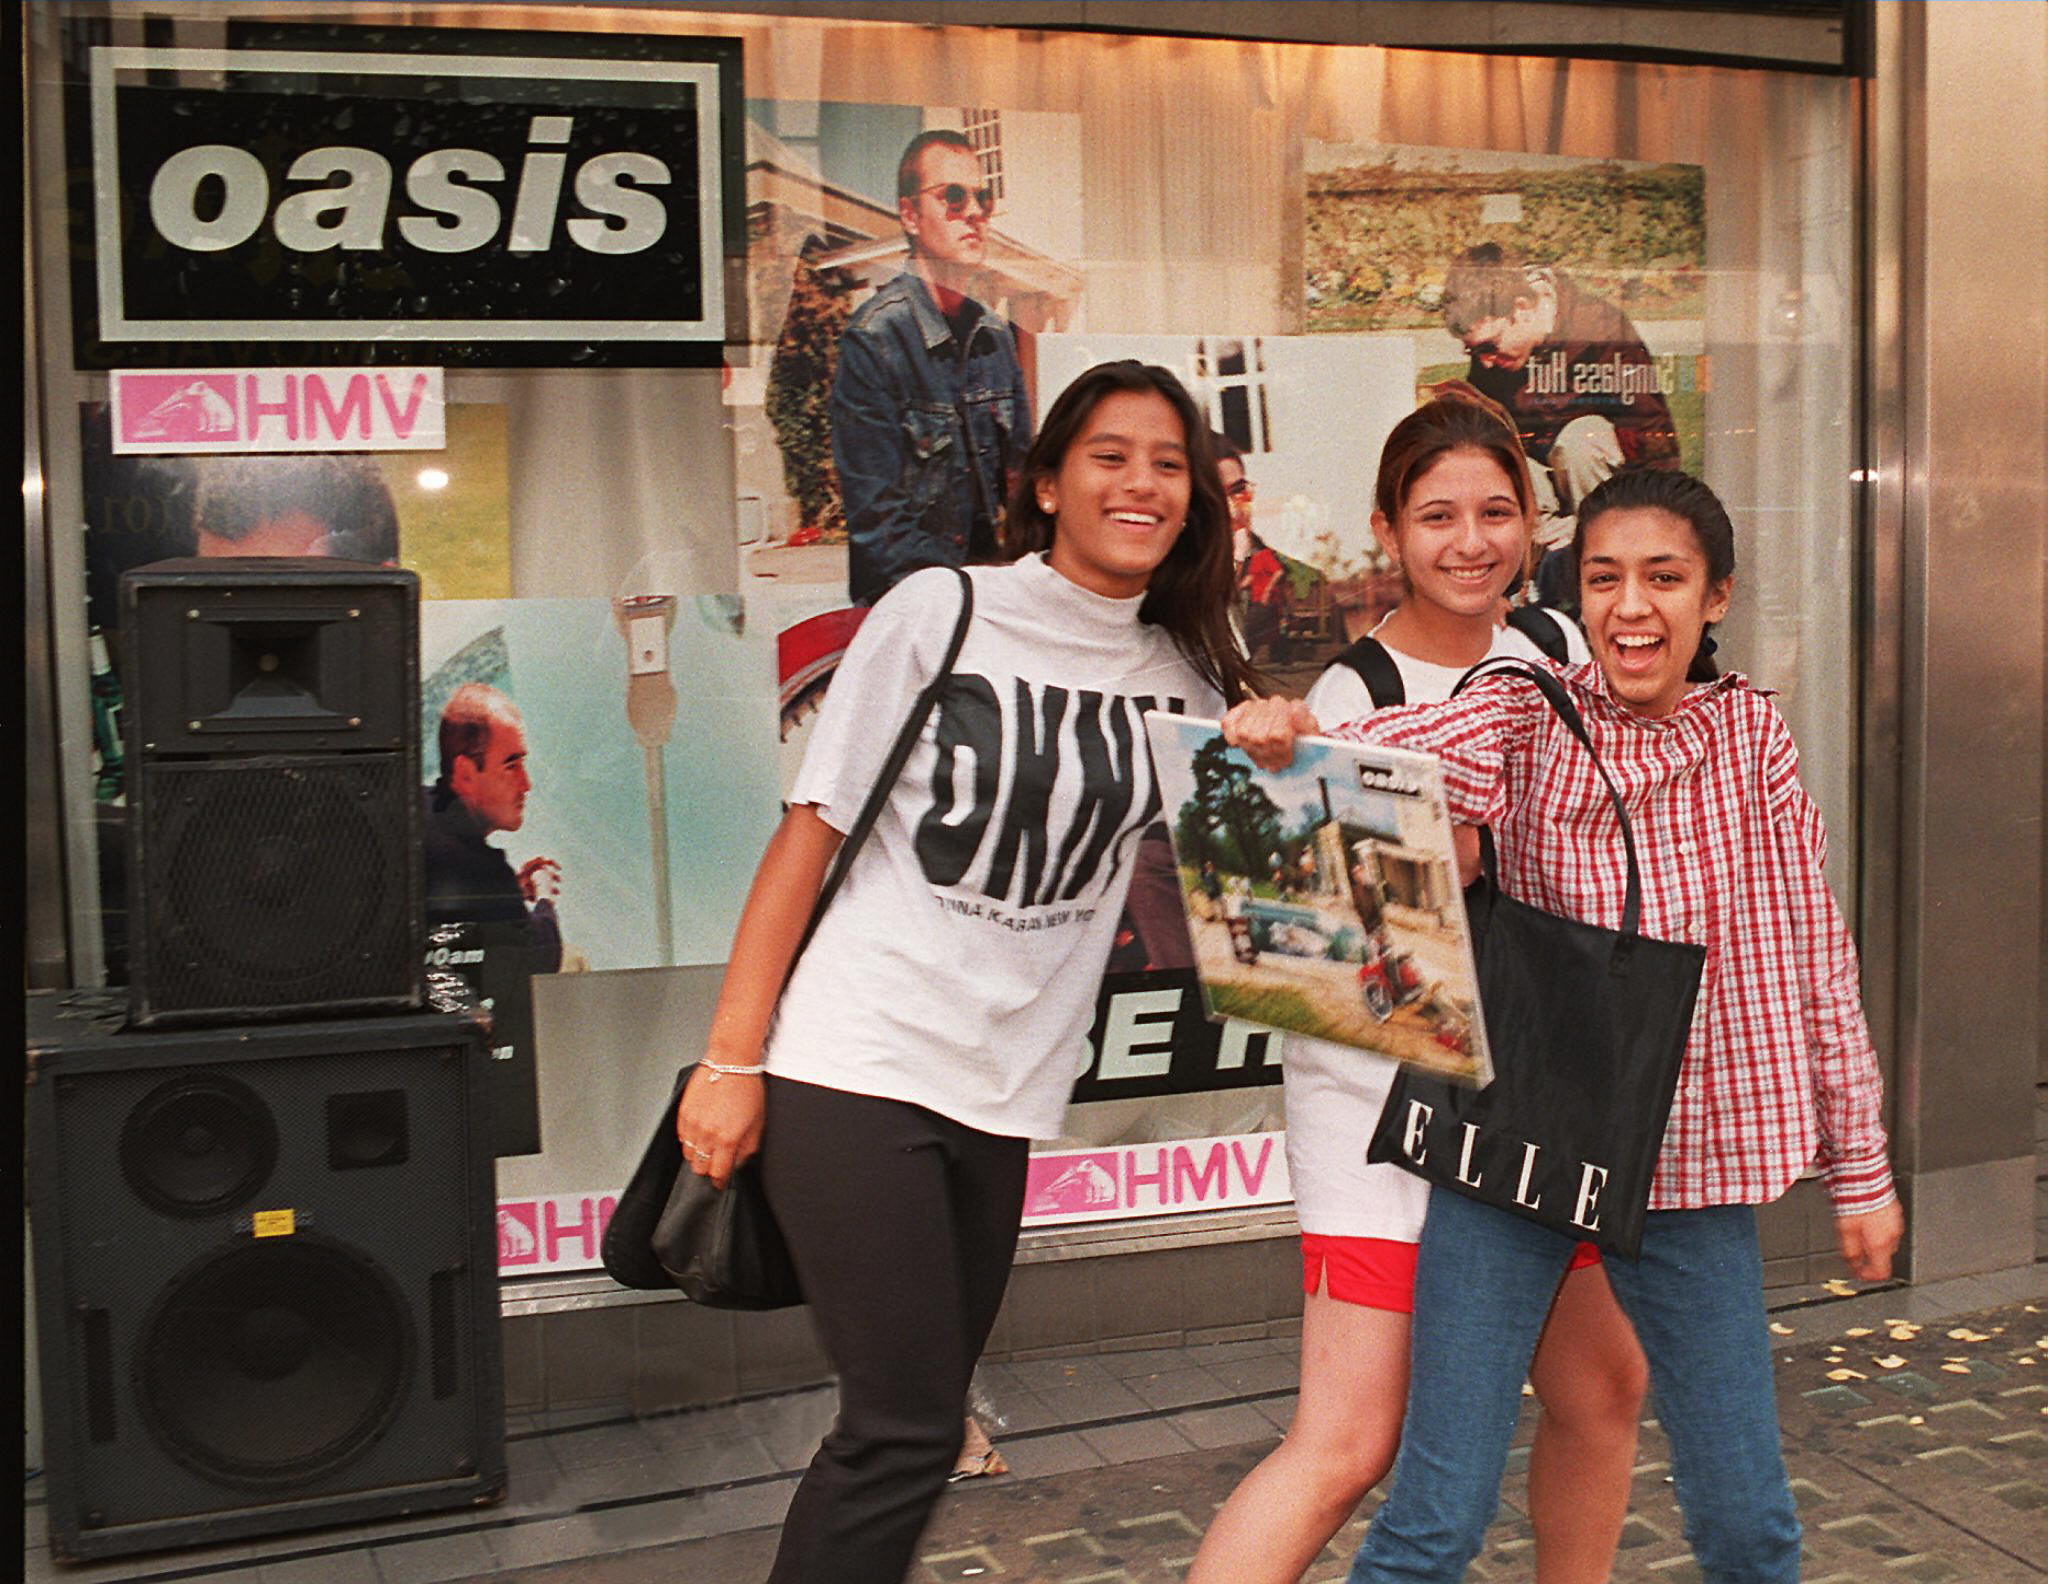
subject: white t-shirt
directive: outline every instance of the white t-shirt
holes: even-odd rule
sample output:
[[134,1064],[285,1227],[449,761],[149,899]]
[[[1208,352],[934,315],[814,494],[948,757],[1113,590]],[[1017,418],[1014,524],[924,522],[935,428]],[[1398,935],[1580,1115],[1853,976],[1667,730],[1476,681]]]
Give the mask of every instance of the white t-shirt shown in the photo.
[[[1222,703],[1163,629],[1138,621],[1140,598],[1110,599],[1079,588],[1035,555],[1007,567],[972,567],[975,613],[955,670],[878,821],[785,989],[766,1045],[767,1070],[782,1077],[917,1104],[987,1133],[1056,1137],[1073,1083],[1088,1063],[1086,1036],[1131,874],[1138,834],[1161,814],[1141,713],[1156,708],[1213,717]],[[843,833],[853,824],[917,695],[937,669],[961,606],[958,578],[939,568],[905,578],[868,615],[835,675],[791,795]]]
[[[1361,718],[1375,710],[1374,702],[1361,676],[1349,666],[1339,664],[1328,667],[1305,696],[1305,703],[1323,726],[1332,726]],[[1407,703],[1418,703],[1445,700],[1468,668],[1441,665],[1412,658],[1389,648],[1388,652],[1403,680]],[[1506,657],[1539,660],[1547,659],[1535,643],[1513,626],[1500,626],[1487,658]],[[1562,630],[1571,663],[1580,663],[1591,659],[1578,625],[1561,613],[1544,608]]]
[[[1309,1234],[1417,1241],[1428,1203],[1428,1184],[1395,1166],[1366,1164],[1365,1153],[1398,1067],[1392,1060],[1354,1047],[1290,1036],[1283,1043],[1287,1157],[1299,1224]],[[1331,727],[1371,714],[1374,707],[1363,682],[1349,666],[1333,665],[1316,681],[1304,700],[1321,725]],[[1421,661],[1389,648],[1387,652],[1402,679],[1407,703],[1445,700],[1467,669]],[[1488,655],[1543,660],[1542,652],[1516,628],[1502,626]],[[1572,621],[1559,617],[1573,661],[1590,658],[1582,637]]]

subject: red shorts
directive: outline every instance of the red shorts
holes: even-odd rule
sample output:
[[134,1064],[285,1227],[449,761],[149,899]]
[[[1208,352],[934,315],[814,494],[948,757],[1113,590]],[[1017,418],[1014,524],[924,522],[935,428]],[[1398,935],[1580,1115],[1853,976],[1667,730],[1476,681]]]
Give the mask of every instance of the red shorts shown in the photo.
[[[1403,1314],[1412,1314],[1417,1245],[1397,1240],[1302,1233],[1305,1295],[1326,1289],[1327,1295],[1341,1302]],[[1575,1249],[1567,1270],[1575,1270],[1601,1262],[1596,1245],[1582,1241]]]

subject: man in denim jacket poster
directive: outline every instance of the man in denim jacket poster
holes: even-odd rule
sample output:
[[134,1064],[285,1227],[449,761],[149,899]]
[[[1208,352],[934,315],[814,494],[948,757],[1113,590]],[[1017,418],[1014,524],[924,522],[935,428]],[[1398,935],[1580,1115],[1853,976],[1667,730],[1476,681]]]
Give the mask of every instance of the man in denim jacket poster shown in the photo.
[[898,215],[910,248],[910,267],[883,285],[853,316],[841,338],[830,406],[833,453],[849,529],[849,598],[870,606],[909,572],[929,565],[959,565],[992,557],[1006,493],[1032,437],[1031,412],[1011,328],[967,291],[984,264],[994,196],[967,139],[957,131],[922,132],[907,145],[898,168]]

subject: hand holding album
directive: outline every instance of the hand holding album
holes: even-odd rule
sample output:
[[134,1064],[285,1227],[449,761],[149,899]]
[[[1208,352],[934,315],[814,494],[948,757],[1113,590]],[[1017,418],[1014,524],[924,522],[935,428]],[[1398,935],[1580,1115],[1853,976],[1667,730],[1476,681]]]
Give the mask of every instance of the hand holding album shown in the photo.
[[1146,716],[1207,1013],[1359,1047],[1466,1083],[1483,1084],[1492,1077],[1460,874],[1477,860],[1477,834],[1451,825],[1435,757],[1314,737],[1315,719],[1296,700],[1268,699],[1235,706],[1222,724],[1155,712]]

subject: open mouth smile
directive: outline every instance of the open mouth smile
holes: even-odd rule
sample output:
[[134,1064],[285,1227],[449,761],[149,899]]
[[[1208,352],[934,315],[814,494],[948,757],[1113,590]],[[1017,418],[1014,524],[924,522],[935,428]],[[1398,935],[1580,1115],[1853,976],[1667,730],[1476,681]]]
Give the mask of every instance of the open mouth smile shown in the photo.
[[1656,662],[1665,646],[1665,639],[1660,635],[1641,633],[1623,633],[1610,636],[1610,643],[1620,664],[1629,670],[1647,670]]

